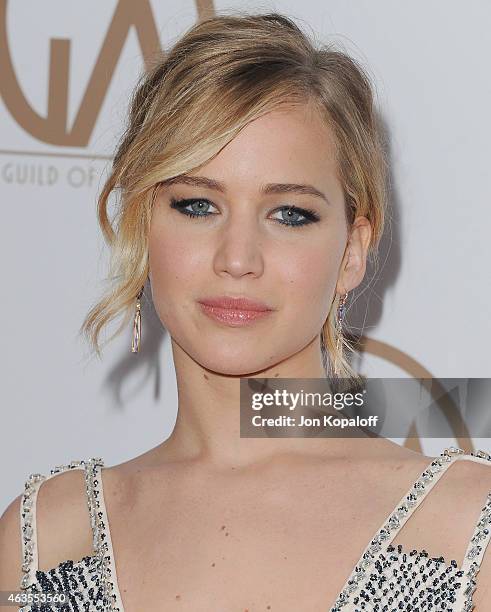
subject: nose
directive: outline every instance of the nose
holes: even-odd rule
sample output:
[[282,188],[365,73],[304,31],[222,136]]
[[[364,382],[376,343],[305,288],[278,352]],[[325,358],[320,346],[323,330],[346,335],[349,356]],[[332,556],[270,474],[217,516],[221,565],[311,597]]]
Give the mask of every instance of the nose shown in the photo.
[[256,213],[252,214],[252,204],[245,205],[241,211],[235,210],[220,228],[216,237],[217,243],[214,258],[214,270],[219,275],[229,275],[237,278],[247,275],[258,277],[264,273],[264,261],[262,246],[264,240]]

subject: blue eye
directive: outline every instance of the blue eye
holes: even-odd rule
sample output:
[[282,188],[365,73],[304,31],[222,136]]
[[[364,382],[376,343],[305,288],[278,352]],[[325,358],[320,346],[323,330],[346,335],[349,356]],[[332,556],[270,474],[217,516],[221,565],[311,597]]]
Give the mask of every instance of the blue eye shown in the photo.
[[[299,227],[304,226],[319,220],[319,216],[312,210],[299,208],[294,206],[284,206],[277,209],[273,212],[281,212],[281,214],[286,216],[286,220],[276,219],[280,223],[292,227]],[[303,217],[304,221],[294,221],[299,216]]]
[[[314,211],[309,209],[305,209],[294,206],[282,206],[272,212],[281,212],[283,219],[275,219],[278,223],[294,228],[302,227],[319,221],[319,215]],[[183,199],[178,200],[171,197],[170,204],[171,208],[178,210],[181,213],[193,218],[206,218],[217,213],[209,213],[208,208],[214,205],[206,199],[197,198]],[[298,220],[299,215],[304,220]]]
[[[176,209],[183,214],[192,217],[206,217],[210,215],[207,214],[207,207],[209,207],[211,203],[204,199],[185,199],[177,200],[171,197],[170,207]],[[188,205],[192,207],[192,210],[187,210]]]

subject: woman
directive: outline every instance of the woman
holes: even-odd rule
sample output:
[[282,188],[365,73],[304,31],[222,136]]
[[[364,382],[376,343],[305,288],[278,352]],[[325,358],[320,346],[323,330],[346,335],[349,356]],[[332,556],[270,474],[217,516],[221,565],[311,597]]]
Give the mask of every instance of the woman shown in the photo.
[[[351,348],[342,334],[343,304],[365,275],[367,257],[375,253],[384,227],[386,162],[377,130],[371,85],[360,66],[346,55],[328,47],[317,48],[290,19],[276,13],[264,15],[230,15],[207,19],[190,29],[141,81],[132,102],[128,127],[99,200],[99,221],[112,250],[112,290],[91,310],[83,326],[99,354],[98,335],[107,322],[122,312],[127,314],[118,331],[134,316],[132,352],[138,353],[142,341],[140,301],[147,279],[158,316],[171,336],[179,399],[177,420],[172,436],[158,446],[123,464],[104,468],[100,457],[59,466],[48,476],[30,475],[24,494],[13,501],[2,518],[0,587],[5,590],[21,585],[25,593],[66,590],[66,610],[254,612],[258,611],[423,610],[488,610],[491,605],[491,563],[484,553],[489,539],[487,494],[491,489],[490,457],[484,451],[469,455],[460,449],[445,449],[439,457],[427,457],[380,438],[240,438],[238,412],[240,378],[357,378],[345,352]],[[115,189],[122,195],[114,226],[107,217],[107,200]],[[22,610],[49,610],[53,608],[28,603]]]

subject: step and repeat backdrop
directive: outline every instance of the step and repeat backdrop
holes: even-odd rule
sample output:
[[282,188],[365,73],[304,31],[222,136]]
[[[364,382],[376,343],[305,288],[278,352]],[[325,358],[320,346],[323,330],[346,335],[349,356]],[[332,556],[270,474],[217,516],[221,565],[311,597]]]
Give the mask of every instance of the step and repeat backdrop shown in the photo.
[[375,84],[378,110],[390,152],[390,218],[380,250],[379,271],[369,268],[346,317],[352,332],[361,336],[362,347],[353,365],[369,377],[447,379],[434,393],[426,387],[424,400],[406,405],[395,400],[393,410],[415,410],[398,442],[430,456],[451,445],[489,450],[489,359],[491,280],[491,190],[489,176],[491,129],[491,78],[489,70],[491,5],[485,2],[358,0],[250,2],[93,0],[2,0],[0,16],[0,161],[2,293],[1,410],[1,511],[21,490],[26,476],[75,459],[101,455],[108,465],[125,461],[169,437],[176,419],[177,393],[169,339],[146,295],[142,305],[142,352],[131,354],[131,327],[105,348],[102,361],[92,357],[78,331],[87,311],[101,294],[109,256],[96,221],[96,199],[124,124],[130,93],[149,59],[160,49],[165,49],[206,13],[239,10],[284,12],[322,41],[332,41],[363,64]]

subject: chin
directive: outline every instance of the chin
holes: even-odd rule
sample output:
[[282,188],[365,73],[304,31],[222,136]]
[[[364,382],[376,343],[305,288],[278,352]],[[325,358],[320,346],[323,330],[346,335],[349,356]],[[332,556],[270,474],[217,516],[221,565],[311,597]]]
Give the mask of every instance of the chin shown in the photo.
[[268,361],[266,356],[262,357],[255,352],[248,357],[243,352],[235,357],[226,353],[219,353],[215,348],[212,353],[202,353],[194,357],[195,361],[208,370],[217,374],[227,376],[248,377],[254,375],[258,375],[262,372],[272,368],[277,360]]
[[245,361],[242,356],[241,360],[236,363],[229,359],[219,360],[220,359],[205,360],[202,364],[205,368],[218,374],[232,376],[243,377],[247,377],[260,374],[262,372],[267,370],[273,366],[271,364],[263,363],[259,363],[256,355],[255,358],[250,361]]

